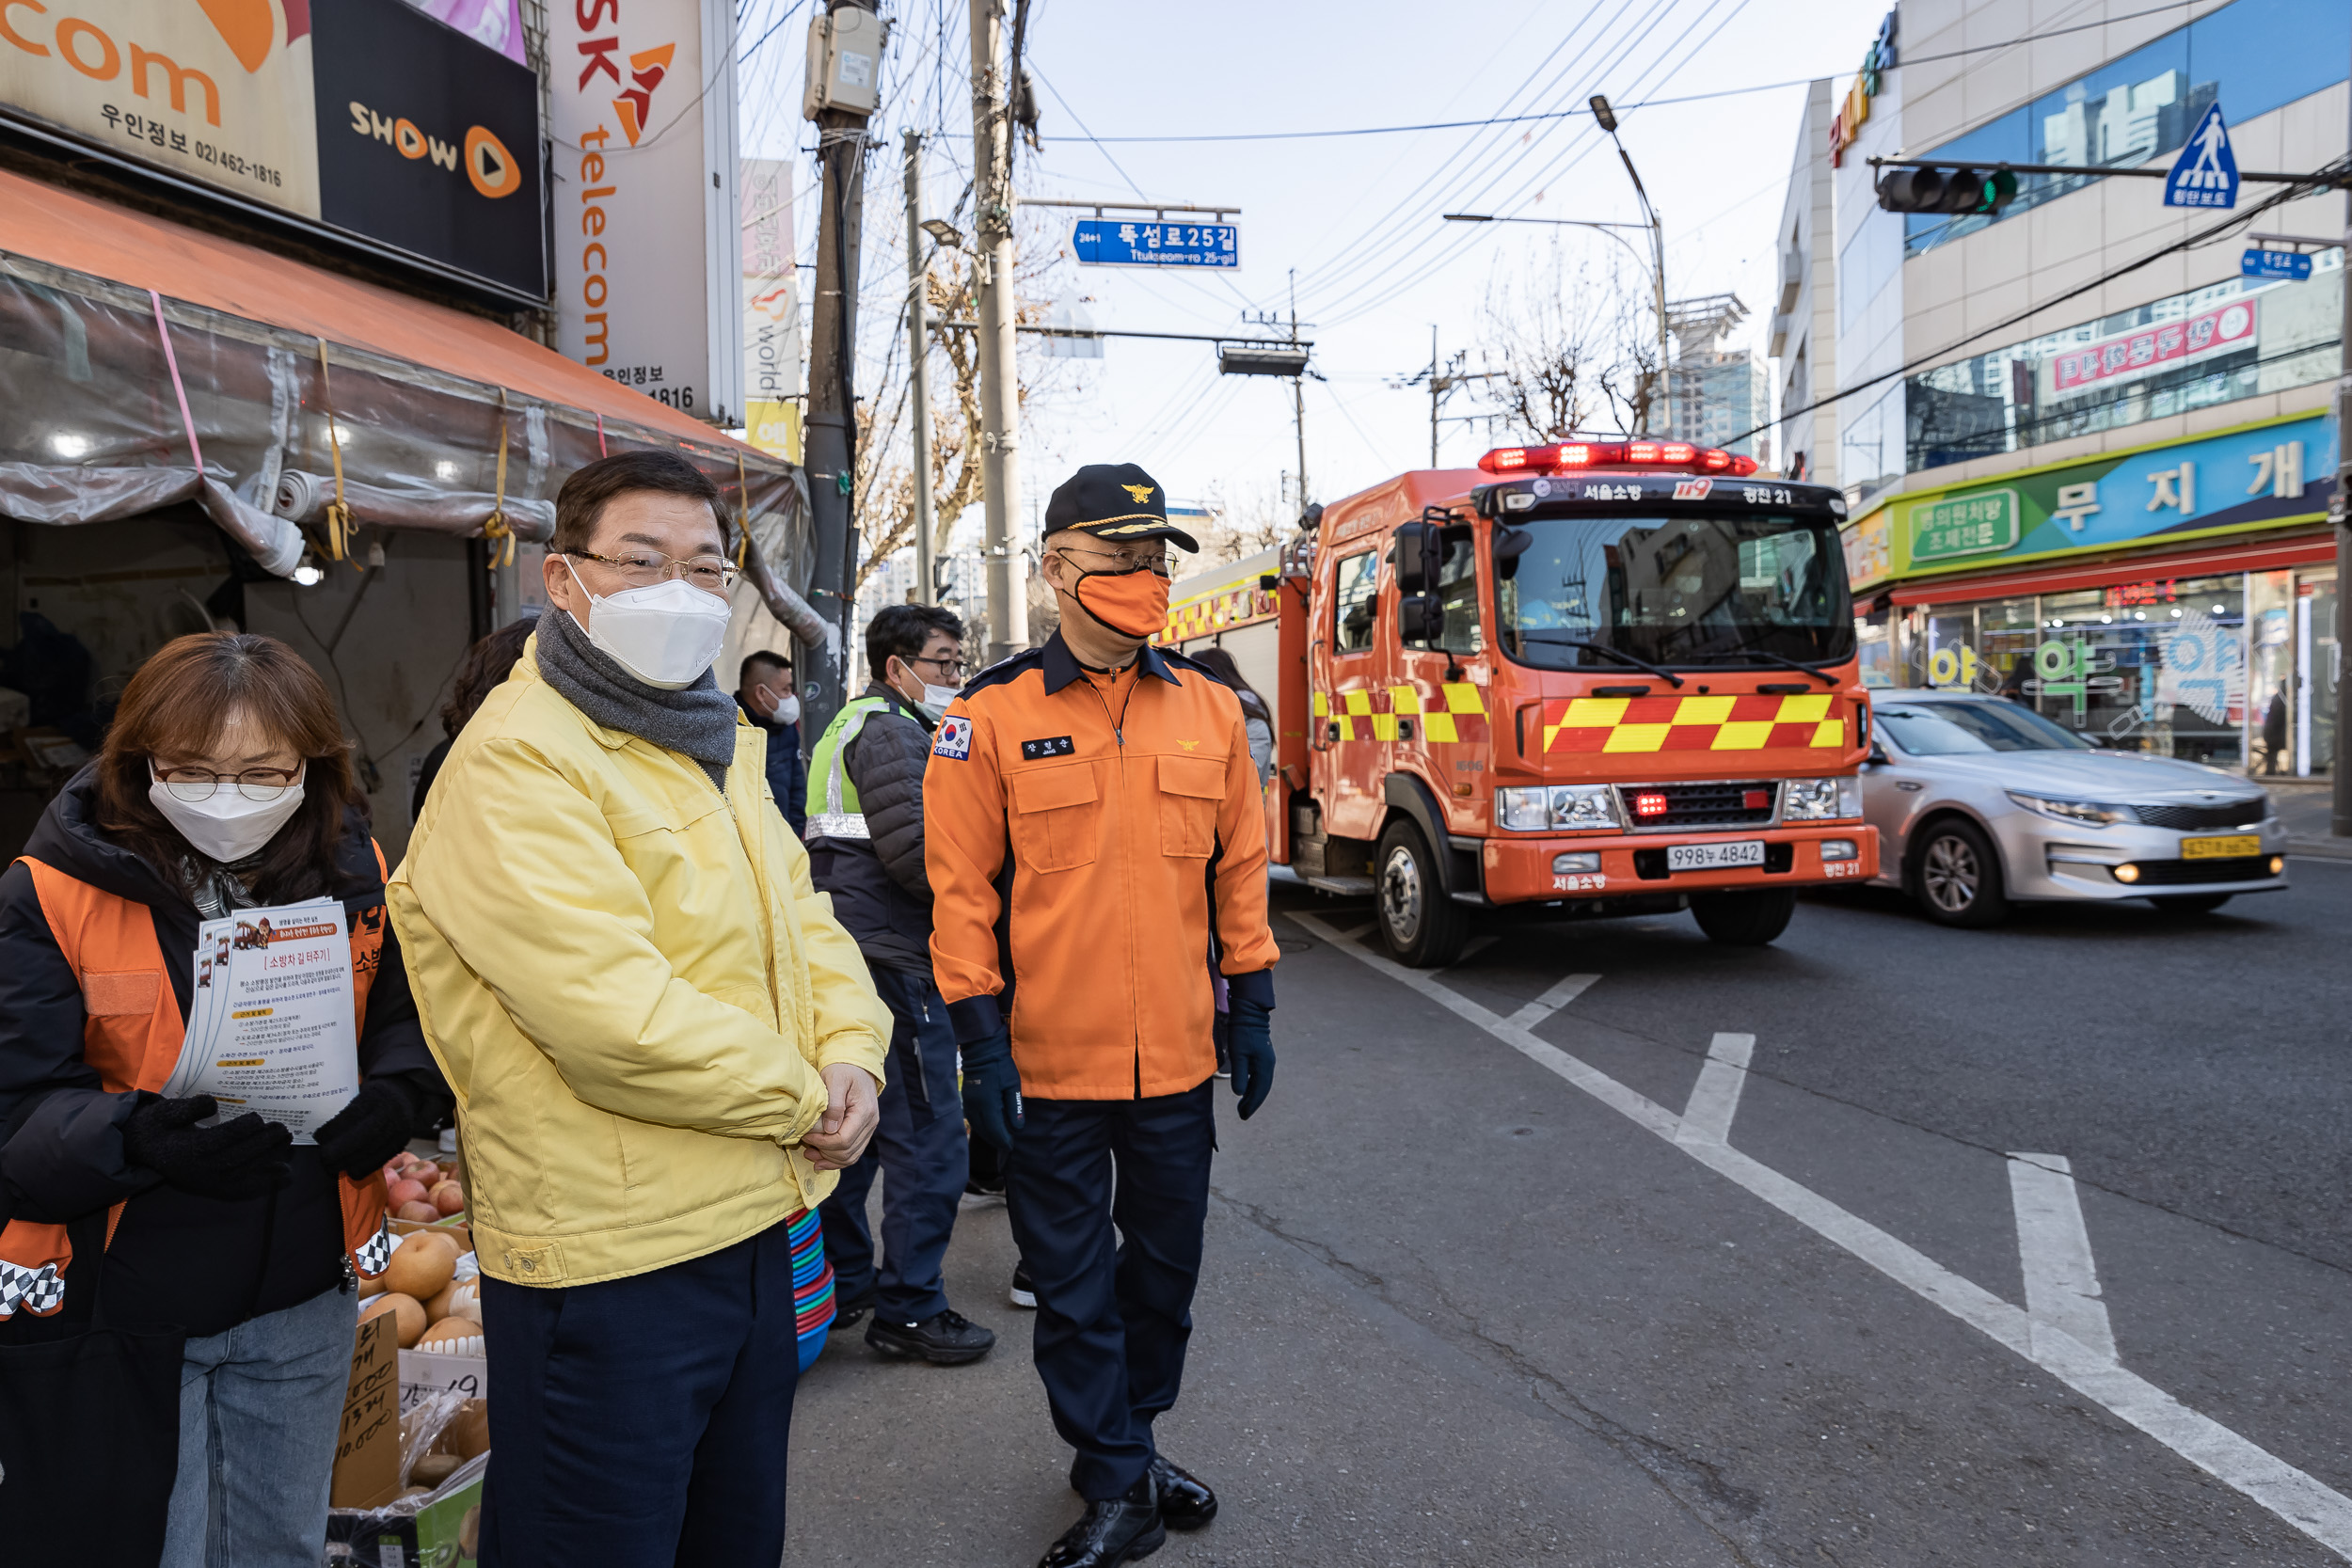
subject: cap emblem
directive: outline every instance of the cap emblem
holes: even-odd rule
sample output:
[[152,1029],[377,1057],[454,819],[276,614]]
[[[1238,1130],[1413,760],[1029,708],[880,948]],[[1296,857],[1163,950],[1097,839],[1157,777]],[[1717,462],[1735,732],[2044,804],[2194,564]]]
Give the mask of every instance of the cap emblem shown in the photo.
[[1140,505],[1148,503],[1153,492],[1153,486],[1122,483],[1120,487],[1128,492],[1136,504]]

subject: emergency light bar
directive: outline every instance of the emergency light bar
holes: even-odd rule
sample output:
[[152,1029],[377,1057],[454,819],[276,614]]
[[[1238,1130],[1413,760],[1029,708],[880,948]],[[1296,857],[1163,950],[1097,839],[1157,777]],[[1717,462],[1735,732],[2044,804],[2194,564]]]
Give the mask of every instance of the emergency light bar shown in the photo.
[[1743,477],[1755,473],[1758,466],[1755,459],[1689,443],[1647,440],[1572,441],[1534,446],[1495,449],[1480,458],[1478,467],[1495,475],[1540,474],[1597,468],[1650,467]]

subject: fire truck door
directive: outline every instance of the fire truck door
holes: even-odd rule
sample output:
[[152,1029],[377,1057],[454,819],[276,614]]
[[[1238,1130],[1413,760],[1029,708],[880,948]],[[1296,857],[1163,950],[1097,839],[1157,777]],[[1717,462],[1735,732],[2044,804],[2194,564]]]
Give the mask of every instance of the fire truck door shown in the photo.
[[1383,645],[1394,638],[1393,592],[1388,587],[1381,559],[1387,537],[1380,533],[1332,552],[1318,567],[1323,581],[1312,666],[1311,721],[1315,725],[1314,783],[1327,834],[1365,839],[1375,834],[1384,810],[1380,780],[1389,745],[1375,731],[1375,712],[1384,729],[1390,721],[1385,688],[1389,673]]
[[1444,809],[1449,828],[1465,833],[1478,829],[1481,805],[1488,794],[1489,732],[1486,711],[1486,641],[1480,614],[1474,542],[1469,529],[1448,530],[1438,536],[1445,547],[1433,588],[1444,610],[1442,633],[1435,639],[1400,638],[1394,645],[1388,704],[1395,734],[1390,767],[1420,776]]

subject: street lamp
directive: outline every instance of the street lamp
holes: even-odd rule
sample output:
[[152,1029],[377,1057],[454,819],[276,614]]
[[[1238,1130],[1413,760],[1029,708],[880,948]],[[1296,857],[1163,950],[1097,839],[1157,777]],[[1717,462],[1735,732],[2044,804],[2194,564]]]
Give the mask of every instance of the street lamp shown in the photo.
[[1667,392],[1669,340],[1662,245],[1662,226],[1629,157],[1617,135],[1617,119],[1605,95],[1594,94],[1589,103],[1597,122],[1611,137],[1628,172],[1651,228],[1660,357],[1659,374],[1661,396]]

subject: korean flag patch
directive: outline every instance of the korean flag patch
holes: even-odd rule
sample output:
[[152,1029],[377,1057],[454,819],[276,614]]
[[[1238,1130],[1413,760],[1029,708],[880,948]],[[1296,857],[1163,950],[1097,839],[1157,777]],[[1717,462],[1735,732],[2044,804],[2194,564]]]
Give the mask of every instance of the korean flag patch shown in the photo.
[[969,760],[972,736],[972,721],[966,716],[951,716],[942,720],[937,732],[933,752],[935,756],[956,760]]

